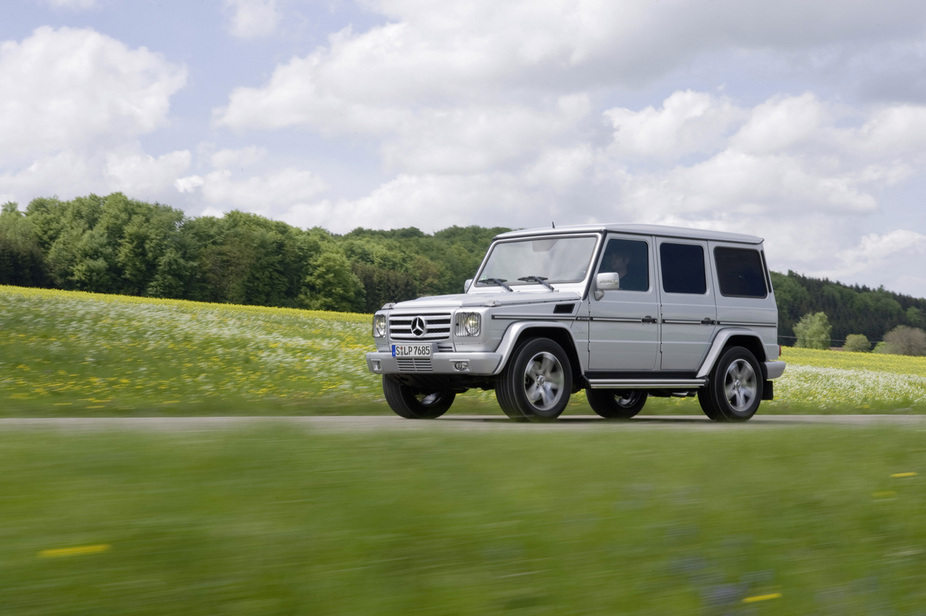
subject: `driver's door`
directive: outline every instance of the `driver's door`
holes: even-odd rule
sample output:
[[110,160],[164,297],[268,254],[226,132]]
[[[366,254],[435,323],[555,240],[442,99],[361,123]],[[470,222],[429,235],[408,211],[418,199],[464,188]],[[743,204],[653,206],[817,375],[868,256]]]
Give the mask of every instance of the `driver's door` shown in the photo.
[[610,234],[594,273],[609,272],[621,268],[619,289],[595,292],[589,299],[589,371],[597,373],[635,372],[656,370],[658,366],[660,330],[658,296],[654,266],[654,243],[651,237]]

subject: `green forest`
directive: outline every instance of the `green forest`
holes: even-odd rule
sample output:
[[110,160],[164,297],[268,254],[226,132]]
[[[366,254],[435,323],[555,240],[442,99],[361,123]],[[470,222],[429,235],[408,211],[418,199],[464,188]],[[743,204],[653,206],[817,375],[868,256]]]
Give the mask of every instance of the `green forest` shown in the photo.
[[[465,280],[473,276],[491,239],[506,228],[452,227],[430,234],[411,228],[384,231],[359,228],[340,236],[319,228],[303,229],[237,210],[222,217],[188,217],[180,209],[133,200],[118,192],[107,196],[90,195],[67,201],[51,198],[34,199],[22,212],[15,203],[4,204],[0,213],[0,284],[224,303],[372,313],[385,303],[419,296],[461,292]],[[926,327],[926,300],[877,289],[839,284],[790,272],[772,274],[779,310],[781,343],[794,345],[796,326],[805,315],[824,312],[831,326],[831,346],[839,346],[851,335],[862,335],[875,344],[896,326]]]

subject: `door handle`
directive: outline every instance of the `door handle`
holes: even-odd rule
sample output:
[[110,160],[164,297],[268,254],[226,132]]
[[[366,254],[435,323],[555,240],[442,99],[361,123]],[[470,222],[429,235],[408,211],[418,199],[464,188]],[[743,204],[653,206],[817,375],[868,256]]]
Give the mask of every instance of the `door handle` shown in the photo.
[[700,323],[703,325],[713,325],[717,323],[714,319],[707,317],[709,318],[706,318],[702,319]]
[[645,323],[657,323],[657,319],[654,317],[648,315],[642,318],[642,322]]

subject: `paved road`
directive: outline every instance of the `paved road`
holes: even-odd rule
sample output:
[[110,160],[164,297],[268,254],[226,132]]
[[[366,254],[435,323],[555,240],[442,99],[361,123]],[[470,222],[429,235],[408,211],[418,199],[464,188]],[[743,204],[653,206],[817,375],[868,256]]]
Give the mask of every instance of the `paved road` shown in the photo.
[[261,417],[186,417],[96,418],[0,418],[0,431],[9,431],[35,429],[55,429],[79,431],[130,430],[151,431],[176,431],[234,429],[250,426],[285,424],[316,431],[336,432],[437,430],[442,431],[547,431],[670,429],[708,430],[759,429],[821,425],[864,426],[881,425],[896,425],[926,431],[926,415],[758,415],[745,424],[714,423],[701,416],[640,416],[628,421],[607,421],[595,416],[565,416],[554,422],[538,424],[514,422],[503,415],[459,415],[451,414],[436,420],[405,420],[393,415],[371,416]]

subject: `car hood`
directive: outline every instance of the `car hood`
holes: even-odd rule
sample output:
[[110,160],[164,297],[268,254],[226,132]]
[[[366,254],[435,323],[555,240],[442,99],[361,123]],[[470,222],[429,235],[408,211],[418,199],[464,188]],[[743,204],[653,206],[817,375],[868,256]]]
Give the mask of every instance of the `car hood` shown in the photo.
[[546,290],[526,292],[518,291],[510,292],[467,294],[459,294],[423,297],[411,300],[396,303],[390,307],[395,310],[408,311],[433,310],[437,309],[450,310],[460,308],[492,307],[580,301],[581,297],[579,293],[566,291],[550,291]]

